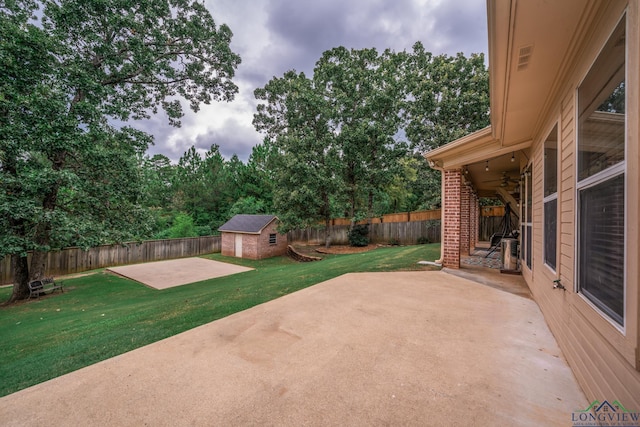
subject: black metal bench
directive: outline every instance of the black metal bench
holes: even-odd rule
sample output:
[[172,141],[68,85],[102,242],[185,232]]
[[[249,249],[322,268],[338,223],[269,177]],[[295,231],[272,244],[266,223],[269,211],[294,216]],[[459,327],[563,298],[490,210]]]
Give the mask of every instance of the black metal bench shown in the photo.
[[48,292],[52,293],[58,289],[62,292],[64,292],[63,286],[62,282],[56,283],[52,277],[48,277],[41,279],[36,280],[28,282],[29,294],[29,298],[32,298],[34,296],[38,297]]

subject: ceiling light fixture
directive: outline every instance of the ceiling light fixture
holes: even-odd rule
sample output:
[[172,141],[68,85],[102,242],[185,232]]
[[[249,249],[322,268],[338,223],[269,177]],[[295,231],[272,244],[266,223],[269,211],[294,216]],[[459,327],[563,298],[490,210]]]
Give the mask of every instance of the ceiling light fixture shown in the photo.
[[488,160],[486,162],[485,171],[489,172],[487,171],[489,171],[489,167]]
[[512,152],[511,162],[515,162],[515,159],[514,152]]

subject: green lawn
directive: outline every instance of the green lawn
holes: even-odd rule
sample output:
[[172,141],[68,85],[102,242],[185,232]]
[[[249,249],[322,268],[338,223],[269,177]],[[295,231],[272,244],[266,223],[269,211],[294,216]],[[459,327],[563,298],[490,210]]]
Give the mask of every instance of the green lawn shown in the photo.
[[[226,316],[348,272],[418,270],[426,268],[416,264],[420,260],[431,260],[439,258],[440,248],[438,244],[384,248],[364,253],[348,255],[328,255],[321,262],[297,263],[285,257],[281,257],[258,261],[242,260],[214,254],[207,258],[253,267],[252,271],[177,287],[160,291],[148,288],[136,282],[100,271],[83,276],[64,280],[65,292],[0,309],[0,397],[5,395]],[[0,302],[8,299],[11,288],[0,288]]]

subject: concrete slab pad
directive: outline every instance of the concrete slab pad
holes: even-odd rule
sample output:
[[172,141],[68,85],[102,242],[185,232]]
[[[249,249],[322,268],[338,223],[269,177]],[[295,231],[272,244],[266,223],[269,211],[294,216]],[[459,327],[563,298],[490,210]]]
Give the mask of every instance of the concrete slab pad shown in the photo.
[[543,426],[570,425],[572,412],[588,405],[534,301],[441,272],[351,273],[300,291],[13,394],[0,399],[0,419],[5,426],[70,425],[116,426],[288,425],[420,425],[470,426],[475,425]]
[[247,267],[201,258],[184,258],[177,259],[109,268],[106,270],[139,282],[156,289],[164,289],[214,278],[221,277],[247,271],[254,270]]

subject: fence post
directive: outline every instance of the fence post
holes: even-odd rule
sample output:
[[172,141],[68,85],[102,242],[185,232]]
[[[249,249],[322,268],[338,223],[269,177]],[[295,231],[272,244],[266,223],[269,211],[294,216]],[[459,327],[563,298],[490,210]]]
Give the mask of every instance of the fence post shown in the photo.
[[[132,263],[138,263],[162,260],[183,256],[193,256],[204,255],[210,247],[212,252],[220,252],[221,236],[206,236],[197,238],[154,240],[111,245],[103,245],[85,250],[78,248],[66,248],[61,250],[49,252],[46,259],[45,274],[50,275],[64,275],[101,268]],[[11,284],[12,280],[12,273],[10,267],[10,255],[0,259],[0,285]],[[202,239],[212,243],[205,246]]]

